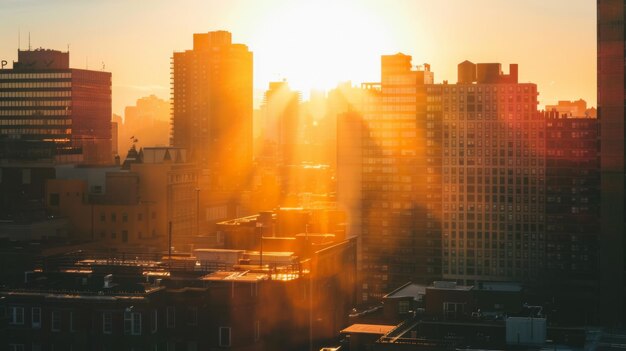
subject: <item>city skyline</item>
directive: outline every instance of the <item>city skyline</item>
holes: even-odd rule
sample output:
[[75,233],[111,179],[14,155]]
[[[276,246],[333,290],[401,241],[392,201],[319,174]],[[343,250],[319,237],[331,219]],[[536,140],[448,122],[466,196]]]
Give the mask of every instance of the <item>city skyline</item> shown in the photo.
[[[152,2],[149,8],[137,2],[128,4],[120,2],[45,2],[33,1],[10,1],[0,4],[0,18],[4,24],[0,39],[0,58],[9,62],[16,60],[19,31],[22,49],[28,48],[29,34],[31,46],[72,51],[72,67],[100,70],[104,64],[105,70],[113,73],[113,112],[119,114],[138,98],[152,94],[165,98],[169,97],[169,60],[173,52],[183,51],[192,44],[188,34],[221,29],[232,31],[235,42],[245,42],[254,53],[254,104],[257,108],[262,102],[263,92],[269,82],[285,79],[308,100],[309,89],[332,89],[341,81],[350,80],[355,84],[377,80],[379,55],[401,52],[413,56],[416,64],[430,63],[437,74],[434,81],[454,80],[456,64],[466,59],[482,62],[514,62],[525,68],[520,73],[520,82],[536,82],[540,93],[538,105],[554,104],[559,100],[585,99],[591,107],[596,105],[595,52],[595,8],[593,3],[573,1],[506,3],[487,0],[469,4],[457,1],[432,3],[399,1],[391,8],[379,1],[330,3],[290,2],[272,1],[253,6],[245,2],[192,2],[180,10],[165,2]],[[73,21],[76,17],[89,18],[97,14],[109,15],[110,21]],[[171,21],[164,28],[161,18],[166,15]],[[54,19],[45,18],[48,11],[55,11]],[[567,55],[567,65],[561,64],[563,55]],[[476,15],[465,16],[472,10]]]
[[[0,0],[0,111],[0,348],[16,351],[81,350],[321,350],[609,350],[626,349],[626,73],[626,0],[475,1],[375,0],[266,0],[187,0],[177,3],[161,0]],[[5,37],[12,27],[17,29],[14,43]]]

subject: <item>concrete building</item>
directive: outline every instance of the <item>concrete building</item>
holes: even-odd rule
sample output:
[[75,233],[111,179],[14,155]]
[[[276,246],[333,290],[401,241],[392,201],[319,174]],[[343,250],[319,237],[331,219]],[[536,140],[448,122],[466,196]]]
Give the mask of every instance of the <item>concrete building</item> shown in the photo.
[[[409,281],[426,283],[440,277],[472,283],[479,281],[532,281],[542,272],[545,262],[545,123],[537,111],[537,87],[530,83],[518,83],[518,65],[511,65],[509,74],[503,74],[500,64],[476,64],[466,61],[459,64],[459,84],[435,84],[428,64],[413,68],[410,55],[396,54],[381,58],[381,83],[366,84],[361,113],[354,115],[351,123],[338,123],[338,135],[347,135],[356,147],[340,148],[338,159],[346,162],[338,168],[338,197],[343,205],[350,208],[349,216],[360,229],[362,248],[359,257],[361,299],[380,299],[384,293]],[[351,199],[357,199],[356,205],[346,204]],[[354,182],[352,187],[342,184]]]
[[88,164],[111,164],[111,73],[106,72],[69,68],[69,52],[43,49],[28,50],[18,50],[18,60],[11,69],[0,69],[0,135],[4,138],[27,141],[44,141],[56,144],[56,162],[76,162]]
[[172,245],[180,249],[190,244],[197,233],[199,201],[198,182],[199,171],[194,164],[187,162],[185,150],[169,147],[146,147],[137,152],[134,148],[129,153],[133,162],[126,163],[127,169],[64,169],[65,175],[48,181],[46,188],[46,202],[48,210],[54,215],[69,218],[72,236],[79,240],[95,240],[108,246],[123,247],[163,248],[168,246],[170,225],[172,233]]
[[207,33],[194,34],[193,50],[173,53],[172,64],[172,98],[173,104],[171,145],[189,150],[191,161],[196,162],[201,169],[207,169],[209,173],[209,188],[203,190],[228,190],[239,189],[247,183],[252,161],[252,98],[253,88],[252,54],[244,44],[232,44],[231,33],[224,31],[215,31]]

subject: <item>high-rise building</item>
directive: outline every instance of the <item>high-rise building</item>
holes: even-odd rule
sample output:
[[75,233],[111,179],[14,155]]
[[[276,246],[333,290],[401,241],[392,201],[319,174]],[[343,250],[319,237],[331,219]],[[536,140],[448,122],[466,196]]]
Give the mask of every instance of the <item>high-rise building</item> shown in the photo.
[[598,74],[598,116],[600,121],[601,165],[601,203],[600,272],[601,284],[600,313],[603,323],[609,325],[618,325],[626,322],[626,227],[625,220],[626,216],[625,195],[626,180],[625,167],[625,69],[624,65],[626,42],[624,20],[626,16],[626,3],[622,0],[597,0],[597,20],[598,60],[597,64]]
[[120,135],[119,142],[120,140],[119,150],[127,150],[134,144],[139,147],[146,146],[164,146],[169,145],[169,141],[170,125],[169,121],[170,117],[170,103],[153,95],[137,99],[135,106],[126,106],[124,110],[124,123],[119,125]]
[[286,80],[278,82],[270,82],[269,88],[264,95],[264,102],[262,108],[265,120],[264,137],[265,141],[273,143],[277,145],[277,160],[279,164],[286,165],[290,165],[298,162],[297,145],[301,141],[300,104],[301,97],[299,92],[291,90]]
[[[545,255],[545,124],[537,110],[537,90],[535,84],[517,82],[517,65],[510,65],[510,74],[503,74],[499,63],[475,64],[467,61],[459,65],[459,84],[434,84],[429,65],[413,68],[410,56],[398,54],[382,57],[381,84],[366,84],[367,92],[362,109],[362,127],[360,133],[351,133],[360,138],[360,152],[350,152],[361,161],[351,162],[352,168],[358,168],[360,184],[356,186],[362,205],[348,210],[349,218],[358,219],[362,244],[358,257],[362,299],[382,297],[382,293],[397,287],[410,280],[428,282],[440,278],[472,283],[479,281],[532,281],[542,273]],[[348,158],[340,147],[338,159]],[[339,165],[338,176],[349,173]],[[346,134],[339,122],[338,135]],[[340,199],[349,198],[338,188]]]
[[555,296],[558,300],[560,312],[571,322],[585,323],[594,322],[597,314],[598,258],[598,241],[600,226],[600,176],[598,138],[598,119],[585,117],[571,118],[569,112],[563,113],[553,110],[542,113],[546,126],[546,240],[545,269],[540,284],[540,289],[544,296]]
[[69,68],[69,52],[41,49],[35,50],[18,50],[18,61],[14,62],[13,69],[0,69],[0,138],[25,141],[42,141],[54,143],[56,148],[57,161],[75,162],[90,164],[108,164],[112,162],[111,143],[111,73],[105,72]]
[[410,55],[397,54],[382,57],[381,83],[364,84],[360,117],[356,111],[338,116],[338,196],[351,221],[350,234],[361,235],[357,262],[360,300],[379,299],[385,294],[409,280],[428,282],[441,276],[441,228],[438,224],[441,198],[437,171],[434,164],[440,162],[438,145],[426,144],[425,133],[427,124],[426,111],[426,86],[433,83],[433,75],[427,64],[421,70],[412,70]]
[[[510,65],[510,75],[503,75],[499,64],[480,64],[476,66],[475,80],[464,80],[458,84],[438,84],[427,88],[427,117],[435,111],[442,111],[441,134],[432,133],[427,127],[427,140],[440,144],[442,152],[441,182],[442,186],[442,233],[443,255],[442,273],[444,278],[469,282],[500,280],[531,281],[541,272],[545,246],[545,157],[544,152],[545,126],[537,112],[537,91],[535,83],[517,83],[517,65]],[[459,65],[459,80],[472,74],[461,75],[461,65]]]
[[252,163],[252,132],[253,56],[245,44],[232,44],[231,33],[224,31],[194,34],[192,50],[174,53],[172,61],[172,97],[173,105],[171,142],[173,146],[185,148],[189,151],[192,161],[196,162],[200,168],[209,170],[212,189],[227,190],[239,187],[245,182]]

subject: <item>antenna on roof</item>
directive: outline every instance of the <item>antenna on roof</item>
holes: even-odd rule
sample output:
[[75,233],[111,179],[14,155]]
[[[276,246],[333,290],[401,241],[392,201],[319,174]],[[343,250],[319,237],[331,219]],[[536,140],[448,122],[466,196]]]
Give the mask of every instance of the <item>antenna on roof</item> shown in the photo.
[[28,34],[28,50],[31,51],[31,46],[30,31]]
[[21,30],[19,26],[18,28],[18,51],[20,51],[21,47]]

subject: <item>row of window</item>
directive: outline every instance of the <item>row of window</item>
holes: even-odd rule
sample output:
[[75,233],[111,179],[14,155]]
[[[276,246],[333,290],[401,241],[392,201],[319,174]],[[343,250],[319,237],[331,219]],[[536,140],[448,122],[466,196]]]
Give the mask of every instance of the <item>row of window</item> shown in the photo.
[[455,93],[457,92],[462,93],[466,92],[471,93],[476,92],[480,93],[484,92],[488,93],[491,92],[496,93],[498,92],[503,93],[508,92],[510,93],[515,92],[534,93],[537,87],[533,84],[495,84],[491,85],[487,84],[479,84],[481,85],[467,87],[463,86],[458,86],[453,85],[449,86],[442,85],[436,86],[428,86],[426,91],[430,93],[434,92]]
[[71,110],[67,107],[62,109],[38,109],[16,110],[0,110],[0,116],[41,116],[39,115],[48,116],[62,116],[71,114]]
[[72,119],[0,119],[0,126],[6,126],[35,125],[39,126],[44,125],[72,125]]
[[[123,333],[126,335],[142,335],[143,330],[142,325],[143,313],[133,311],[132,307],[125,310],[123,314]],[[21,326],[25,325],[25,308],[22,306],[9,306],[7,310],[8,325]],[[114,312],[102,312],[101,316],[102,326],[102,334],[114,334]],[[50,330],[54,332],[60,332],[63,330],[62,315],[62,311],[58,310],[50,313]],[[231,346],[231,327],[222,326],[218,328],[219,338],[218,342],[220,347],[227,347]],[[33,329],[42,329],[42,311],[41,307],[32,307],[30,323]],[[165,327],[169,329],[176,327],[176,311],[175,307],[167,307],[165,315],[166,319]],[[197,308],[193,307],[187,309],[187,325],[192,326],[198,325],[198,313]],[[158,330],[158,309],[150,312],[151,317],[150,332],[155,334]],[[74,311],[68,311],[69,325],[64,327],[71,332],[75,332],[77,324]],[[260,340],[260,325],[259,321],[254,321],[254,333],[255,341]]]
[[[121,221],[125,223],[129,221],[129,216],[127,212],[122,212],[121,215]],[[110,215],[110,222],[116,222],[117,220],[117,213],[113,212]],[[106,213],[100,213],[100,221],[102,222],[106,222]],[[143,213],[137,213],[136,217],[138,222],[143,220]],[[151,219],[156,219],[156,212],[152,210],[151,215]]]
[[45,135],[68,135],[72,133],[72,129],[50,129],[28,128],[14,128],[8,129],[0,129],[0,134],[7,134],[22,135],[26,134]]
[[64,79],[71,78],[72,74],[70,72],[60,73],[45,73],[12,73],[4,74],[0,73],[0,80],[22,80],[22,79],[26,80],[39,79]]
[[0,106],[5,107],[26,107],[49,106],[71,106],[71,100],[39,100],[35,101],[31,100],[15,100],[11,101],[7,100],[0,100]]
[[4,92],[0,91],[0,97],[9,98],[28,98],[51,97],[71,97],[71,90],[65,90],[63,91],[14,91]]
[[71,87],[72,83],[69,81],[49,81],[45,82],[37,81],[27,81],[25,82],[0,82],[0,89],[25,88],[64,88]]

